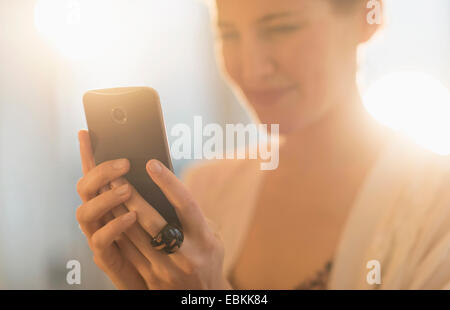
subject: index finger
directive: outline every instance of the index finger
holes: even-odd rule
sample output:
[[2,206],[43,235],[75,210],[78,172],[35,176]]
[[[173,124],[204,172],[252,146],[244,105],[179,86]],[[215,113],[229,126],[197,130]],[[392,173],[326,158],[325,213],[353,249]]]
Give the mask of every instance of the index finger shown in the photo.
[[88,131],[86,130],[81,130],[78,132],[78,136],[80,147],[80,152],[82,168],[83,174],[86,175],[89,171],[95,167],[95,162],[93,154],[92,147]]

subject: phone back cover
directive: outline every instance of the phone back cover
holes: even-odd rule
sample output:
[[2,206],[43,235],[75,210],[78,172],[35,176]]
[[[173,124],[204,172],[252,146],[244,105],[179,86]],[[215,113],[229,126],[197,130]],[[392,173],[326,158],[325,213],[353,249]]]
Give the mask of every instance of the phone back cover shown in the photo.
[[[159,188],[151,179],[146,171],[146,163],[151,159],[158,159],[173,172],[158,93],[154,89],[143,87],[138,88],[122,88],[99,90],[87,92],[83,98],[84,107],[95,160],[97,165],[106,161],[122,158],[128,158],[131,165],[130,170],[125,176],[145,200],[163,216],[169,224],[182,227],[174,208]],[[113,119],[112,110],[118,107],[126,111],[126,122],[121,124]]]

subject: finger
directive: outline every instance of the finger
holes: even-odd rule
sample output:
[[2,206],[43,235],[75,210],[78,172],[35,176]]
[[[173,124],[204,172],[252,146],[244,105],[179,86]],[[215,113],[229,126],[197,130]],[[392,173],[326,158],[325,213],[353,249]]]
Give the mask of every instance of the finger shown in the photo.
[[101,188],[107,185],[113,180],[125,174],[129,171],[130,167],[130,162],[126,159],[118,159],[104,162],[100,164],[92,169],[82,178],[80,180],[77,185],[77,190],[82,200],[85,202],[95,197]]
[[117,239],[119,239],[120,235],[132,226],[136,221],[136,214],[133,212],[129,212],[113,220],[100,229],[92,235],[91,241],[91,245],[95,254],[101,256],[113,243]]
[[[102,245],[100,241],[102,230],[100,230],[96,237],[89,239],[89,246],[93,249],[95,262],[109,277],[119,289],[148,289],[147,284],[129,259],[134,257],[125,256],[118,245],[118,244],[108,241]],[[117,232],[123,231],[115,239],[115,241],[123,239],[124,235],[123,233],[126,229],[126,226],[121,229],[119,228]],[[113,220],[108,227],[120,221],[120,219]],[[111,239],[114,237],[107,237],[104,239]],[[131,215],[128,214],[121,218]],[[124,223],[118,223],[119,226]],[[125,219],[125,221],[129,221],[129,219]]]
[[[115,218],[111,212],[108,212],[101,218],[100,222],[101,226],[103,226],[107,224],[109,222]],[[102,194],[110,190],[111,190],[111,188],[110,184],[108,184],[100,189],[99,194]]]
[[203,214],[189,191],[185,186],[170,170],[157,160],[153,159],[148,162],[146,166],[147,171],[151,178],[159,187],[175,208],[176,212],[185,231],[194,233],[197,232],[201,232],[207,225]]
[[[82,169],[83,175],[86,175],[89,171],[95,167],[95,162],[92,149],[92,145],[90,139],[89,132],[86,130],[80,130],[78,133],[78,138],[80,146],[80,150]],[[102,220],[101,226],[105,225],[108,222],[114,218],[111,213]],[[110,189],[108,185],[100,188],[100,194]],[[98,228],[94,229],[97,230]]]
[[125,234],[115,241],[117,245],[123,255],[135,268],[141,276],[146,283],[148,288],[148,282],[153,276],[151,271],[152,265],[150,261],[143,255],[129,239],[126,234]]
[[158,211],[149,204],[125,178],[119,178],[111,182],[111,188],[118,188],[125,185],[125,184],[129,184],[131,193],[130,197],[125,204],[129,211],[135,211],[137,215],[137,220],[142,227],[150,236],[155,237],[168,222],[162,217]]
[[89,171],[95,167],[95,162],[93,154],[92,147],[89,134],[88,131],[84,130],[80,130],[78,133],[78,137],[80,146],[80,152],[82,167],[83,175],[86,175]]
[[126,201],[130,197],[131,193],[130,188],[128,184],[124,184],[124,185],[105,192],[83,204],[77,211],[77,219],[80,224],[84,224],[93,222],[98,221],[110,211],[115,207]]
[[[151,238],[149,234],[136,222],[133,226],[129,228],[125,234],[128,238],[140,252],[149,262],[157,264],[167,262],[167,258],[155,248],[151,247]],[[123,205],[114,209],[112,212],[115,217],[119,217],[128,212],[128,209]]]

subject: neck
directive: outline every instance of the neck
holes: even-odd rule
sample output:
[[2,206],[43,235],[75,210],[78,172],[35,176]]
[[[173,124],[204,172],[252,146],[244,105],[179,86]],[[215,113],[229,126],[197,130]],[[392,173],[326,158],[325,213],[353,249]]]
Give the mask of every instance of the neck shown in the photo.
[[344,102],[338,104],[320,120],[308,127],[289,134],[283,137],[283,144],[280,151],[292,160],[299,160],[318,161],[323,163],[327,158],[337,164],[341,160],[349,161],[356,158],[376,156],[384,141],[383,137],[386,130],[373,119],[366,110],[363,105],[359,95],[357,92]]

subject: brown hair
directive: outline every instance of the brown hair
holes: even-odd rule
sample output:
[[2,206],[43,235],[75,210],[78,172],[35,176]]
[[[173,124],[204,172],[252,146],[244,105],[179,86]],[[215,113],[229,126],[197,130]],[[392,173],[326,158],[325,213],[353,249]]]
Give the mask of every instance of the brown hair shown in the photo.
[[345,13],[350,11],[355,8],[357,4],[361,4],[366,1],[369,1],[367,0],[327,0],[330,1],[333,6],[336,10],[337,11],[341,13]]
[[[355,8],[357,4],[361,4],[365,1],[369,1],[367,0],[326,0],[329,1],[336,10],[338,12],[342,13],[346,13],[350,11]],[[202,2],[206,4],[210,7],[214,1],[215,0],[199,0]]]

